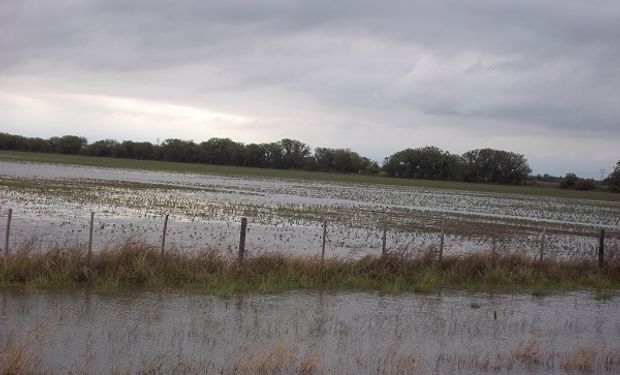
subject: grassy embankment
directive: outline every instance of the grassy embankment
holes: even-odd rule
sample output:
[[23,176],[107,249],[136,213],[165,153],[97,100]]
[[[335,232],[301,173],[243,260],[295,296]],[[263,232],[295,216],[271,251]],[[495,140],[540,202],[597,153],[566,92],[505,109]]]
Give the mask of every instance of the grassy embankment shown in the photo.
[[446,181],[392,178],[388,177],[351,174],[341,174],[303,171],[214,165],[170,162],[70,155],[20,152],[10,151],[0,151],[0,161],[9,161],[66,164],[101,167],[135,169],[156,171],[185,172],[203,174],[212,174],[228,176],[239,176],[328,181],[352,183],[365,183],[440,189],[446,189],[493,193],[519,194],[570,198],[620,201],[620,194],[601,191],[583,191],[567,190],[534,186],[524,186],[470,183],[455,181]]
[[490,292],[526,292],[534,294],[546,294],[569,289],[593,288],[602,299],[610,295],[609,290],[620,288],[620,262],[612,259],[606,267],[600,268],[592,261],[546,261],[542,264],[521,255],[492,255],[479,253],[445,257],[440,266],[430,252],[421,255],[405,254],[391,254],[385,257],[367,257],[357,260],[328,259],[323,263],[320,258],[267,254],[249,257],[241,264],[212,250],[205,250],[190,254],[171,253],[162,258],[154,246],[129,242],[93,255],[89,261],[83,249],[53,249],[41,252],[34,252],[23,249],[2,259],[0,263],[0,288],[40,290],[55,289],[92,288],[100,292],[119,292],[136,289],[185,290],[225,296],[247,293],[270,293],[298,289],[321,290],[372,290],[390,293],[409,292],[431,292],[443,289]]

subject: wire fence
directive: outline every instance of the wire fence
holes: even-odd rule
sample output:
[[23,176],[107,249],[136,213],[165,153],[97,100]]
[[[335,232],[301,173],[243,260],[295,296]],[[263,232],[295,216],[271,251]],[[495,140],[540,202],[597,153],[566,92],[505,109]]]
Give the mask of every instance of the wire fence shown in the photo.
[[[443,256],[463,254],[475,251],[486,251],[496,254],[521,252],[541,260],[551,257],[569,259],[592,259],[601,262],[620,255],[620,233],[605,228],[590,231],[556,228],[505,228],[501,231],[489,230],[479,233],[463,233],[445,227],[439,223],[414,229],[378,224],[374,226],[352,226],[348,223],[336,220],[270,223],[250,217],[231,221],[190,220],[172,215],[144,217],[121,217],[105,212],[90,212],[78,213],[72,218],[27,214],[10,210],[0,213],[0,232],[5,233],[4,254],[22,249],[42,250],[52,247],[75,246],[86,248],[90,252],[112,247],[126,241],[137,241],[161,247],[161,251],[188,252],[209,248],[219,250],[229,255],[242,257],[273,251],[304,255],[319,255],[323,257],[343,257],[358,258],[365,255],[384,255],[391,252],[406,252],[431,253],[441,261]],[[244,219],[248,222],[246,226],[241,225]]]

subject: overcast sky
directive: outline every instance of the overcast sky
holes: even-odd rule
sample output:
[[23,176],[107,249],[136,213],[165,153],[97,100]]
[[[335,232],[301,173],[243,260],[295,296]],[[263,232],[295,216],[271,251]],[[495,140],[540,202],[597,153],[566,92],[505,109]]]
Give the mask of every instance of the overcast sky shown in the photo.
[[544,0],[312,1],[100,0],[1,0],[0,5],[0,131],[40,137],[68,134],[84,135],[91,141],[106,138],[156,141],[172,137],[202,141],[212,137],[228,137],[241,142],[267,142],[287,137],[301,140],[312,146],[348,147],[378,161],[402,148],[434,145],[458,154],[474,148],[493,147],[525,154],[535,173],[563,174],[573,171],[582,176],[599,177],[601,167],[609,172],[620,156],[620,2],[616,0]]

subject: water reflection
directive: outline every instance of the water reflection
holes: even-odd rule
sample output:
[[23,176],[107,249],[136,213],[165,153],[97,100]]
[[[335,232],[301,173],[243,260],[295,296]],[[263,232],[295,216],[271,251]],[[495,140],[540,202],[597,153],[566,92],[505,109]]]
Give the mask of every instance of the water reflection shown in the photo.
[[430,295],[408,294],[395,296],[372,293],[351,293],[297,292],[275,295],[250,295],[224,299],[212,296],[160,293],[139,293],[120,296],[104,296],[83,291],[72,294],[2,294],[0,301],[0,335],[3,341],[11,334],[23,332],[40,322],[46,322],[45,342],[40,351],[44,364],[55,370],[90,369],[96,372],[108,372],[114,369],[132,372],[138,370],[142,364],[154,361],[178,361],[206,366],[212,370],[225,371],[235,364],[249,362],[264,350],[293,356],[295,364],[317,357],[323,369],[339,373],[374,372],[379,368],[406,361],[436,372],[453,371],[452,366],[463,366],[461,370],[476,373],[483,358],[513,362],[512,369],[519,369],[524,363],[516,350],[534,338],[549,360],[556,364],[549,370],[562,372],[562,357],[575,348],[587,347],[604,356],[620,349],[620,323],[617,313],[620,304],[617,297],[605,302],[594,300],[589,293],[579,292],[542,298],[525,295],[498,295],[447,293]]

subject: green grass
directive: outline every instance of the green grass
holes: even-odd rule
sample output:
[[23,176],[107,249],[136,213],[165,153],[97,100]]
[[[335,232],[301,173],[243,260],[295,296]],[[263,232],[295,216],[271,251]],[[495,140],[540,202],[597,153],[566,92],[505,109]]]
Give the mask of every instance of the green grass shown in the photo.
[[340,174],[294,170],[287,170],[243,167],[142,160],[55,154],[17,152],[11,151],[0,151],[0,160],[7,161],[66,164],[102,167],[177,172],[185,172],[203,174],[212,174],[228,176],[238,176],[292,179],[315,181],[326,181],[368,184],[377,184],[426,188],[459,190],[476,192],[491,193],[519,194],[556,197],[616,201],[620,201],[620,194],[601,191],[580,191],[528,186],[468,183],[464,182],[393,178],[381,176],[375,176],[352,174]]
[[600,269],[591,261],[548,261],[541,265],[532,259],[519,255],[492,256],[480,253],[445,257],[441,267],[430,254],[415,257],[407,254],[391,254],[385,257],[368,256],[354,261],[331,259],[323,261],[317,257],[299,257],[273,253],[249,257],[241,264],[235,259],[230,259],[211,249],[183,255],[174,252],[162,257],[157,248],[144,244],[129,242],[94,254],[89,261],[84,250],[79,248],[56,248],[41,252],[23,249],[4,258],[0,264],[0,289],[21,289],[44,290],[88,288],[107,294],[135,290],[185,290],[223,296],[251,293],[274,293],[300,289],[317,290],[342,290],[347,291],[370,290],[391,293],[413,292],[428,293],[445,289],[479,292],[523,292],[535,295],[544,295],[572,289],[591,288],[602,299],[611,297],[610,290],[620,289],[620,263],[616,262]]

